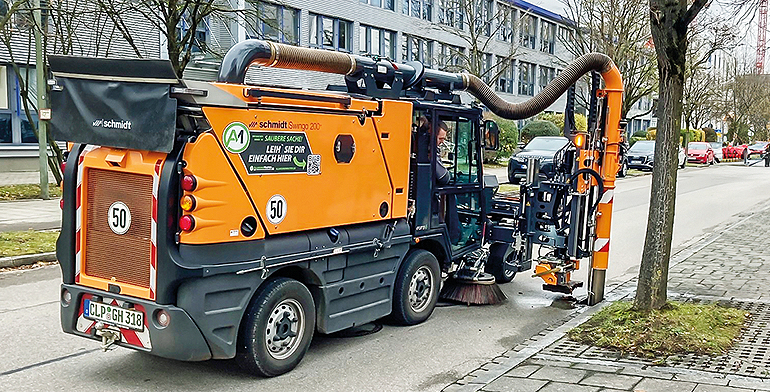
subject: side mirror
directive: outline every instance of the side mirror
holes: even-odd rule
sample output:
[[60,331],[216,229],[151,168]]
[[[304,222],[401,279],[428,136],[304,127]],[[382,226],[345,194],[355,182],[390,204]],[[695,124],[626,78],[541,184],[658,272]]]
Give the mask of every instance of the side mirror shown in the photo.
[[484,142],[485,150],[498,150],[499,146],[499,128],[495,121],[491,120],[485,120],[483,124],[484,132]]

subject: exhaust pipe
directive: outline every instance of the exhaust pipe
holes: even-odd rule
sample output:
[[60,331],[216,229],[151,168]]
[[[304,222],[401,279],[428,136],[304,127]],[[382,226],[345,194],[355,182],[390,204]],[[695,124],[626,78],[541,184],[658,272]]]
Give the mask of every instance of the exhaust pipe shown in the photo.
[[366,78],[402,89],[395,92],[396,96],[411,88],[433,88],[446,92],[458,90],[465,90],[478,99],[489,109],[500,117],[513,120],[529,118],[545,110],[552,104],[572,85],[583,75],[591,71],[599,71],[603,76],[609,89],[623,89],[618,69],[607,55],[596,53],[582,55],[569,65],[539,93],[529,100],[521,103],[509,103],[500,97],[477,76],[466,73],[451,73],[424,68],[420,62],[411,62],[404,64],[398,64],[385,60],[326,50],[299,47],[253,39],[238,42],[228,51],[223,60],[218,77],[218,82],[243,84],[247,69],[252,65],[280,68],[313,71],[345,75],[348,82]]

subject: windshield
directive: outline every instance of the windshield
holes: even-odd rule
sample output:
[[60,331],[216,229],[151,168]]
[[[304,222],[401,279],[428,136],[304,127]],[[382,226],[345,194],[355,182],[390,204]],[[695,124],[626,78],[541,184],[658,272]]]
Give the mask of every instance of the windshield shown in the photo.
[[526,145],[525,150],[536,150],[557,151],[563,147],[567,144],[567,138],[552,138],[536,137]]
[[762,149],[769,143],[767,142],[758,142],[750,146],[749,147],[749,148],[756,149]]
[[655,141],[637,141],[629,150],[629,152],[636,152],[645,153],[654,152],[655,145]]
[[704,142],[692,142],[688,144],[688,149],[705,150],[709,148],[709,144]]

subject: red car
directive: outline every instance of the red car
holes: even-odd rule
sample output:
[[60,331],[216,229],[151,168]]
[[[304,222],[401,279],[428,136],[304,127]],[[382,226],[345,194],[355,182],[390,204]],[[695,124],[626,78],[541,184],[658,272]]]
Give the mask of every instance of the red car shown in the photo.
[[769,142],[761,141],[748,146],[750,157],[753,155],[760,155],[764,154],[764,152],[768,143]]
[[743,158],[743,154],[747,147],[746,143],[741,145],[735,146],[730,145],[730,146],[723,147],[723,154],[724,158]]
[[710,165],[715,163],[714,152],[711,146],[706,142],[689,142],[688,145],[687,157],[689,162],[699,163],[704,164],[708,164]]

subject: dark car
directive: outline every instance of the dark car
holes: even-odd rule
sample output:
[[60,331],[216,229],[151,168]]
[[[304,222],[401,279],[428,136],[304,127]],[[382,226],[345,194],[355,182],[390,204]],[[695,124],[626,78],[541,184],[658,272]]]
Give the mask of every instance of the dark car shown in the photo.
[[553,164],[553,159],[556,153],[568,143],[568,139],[561,136],[541,136],[533,138],[520,152],[510,157],[508,167],[508,178],[511,183],[518,184],[522,178],[526,177],[527,162],[528,158],[540,158],[540,173],[547,178],[552,178],[554,169]]
[[655,140],[642,140],[634,143],[628,151],[627,154],[629,168],[643,170],[650,170],[653,166],[654,160]]
[[[629,168],[641,170],[652,170],[654,163],[655,140],[640,140],[633,144],[633,146],[626,152]],[[686,157],[683,150],[680,145],[678,153],[678,164],[680,168],[684,168],[686,161]]]

